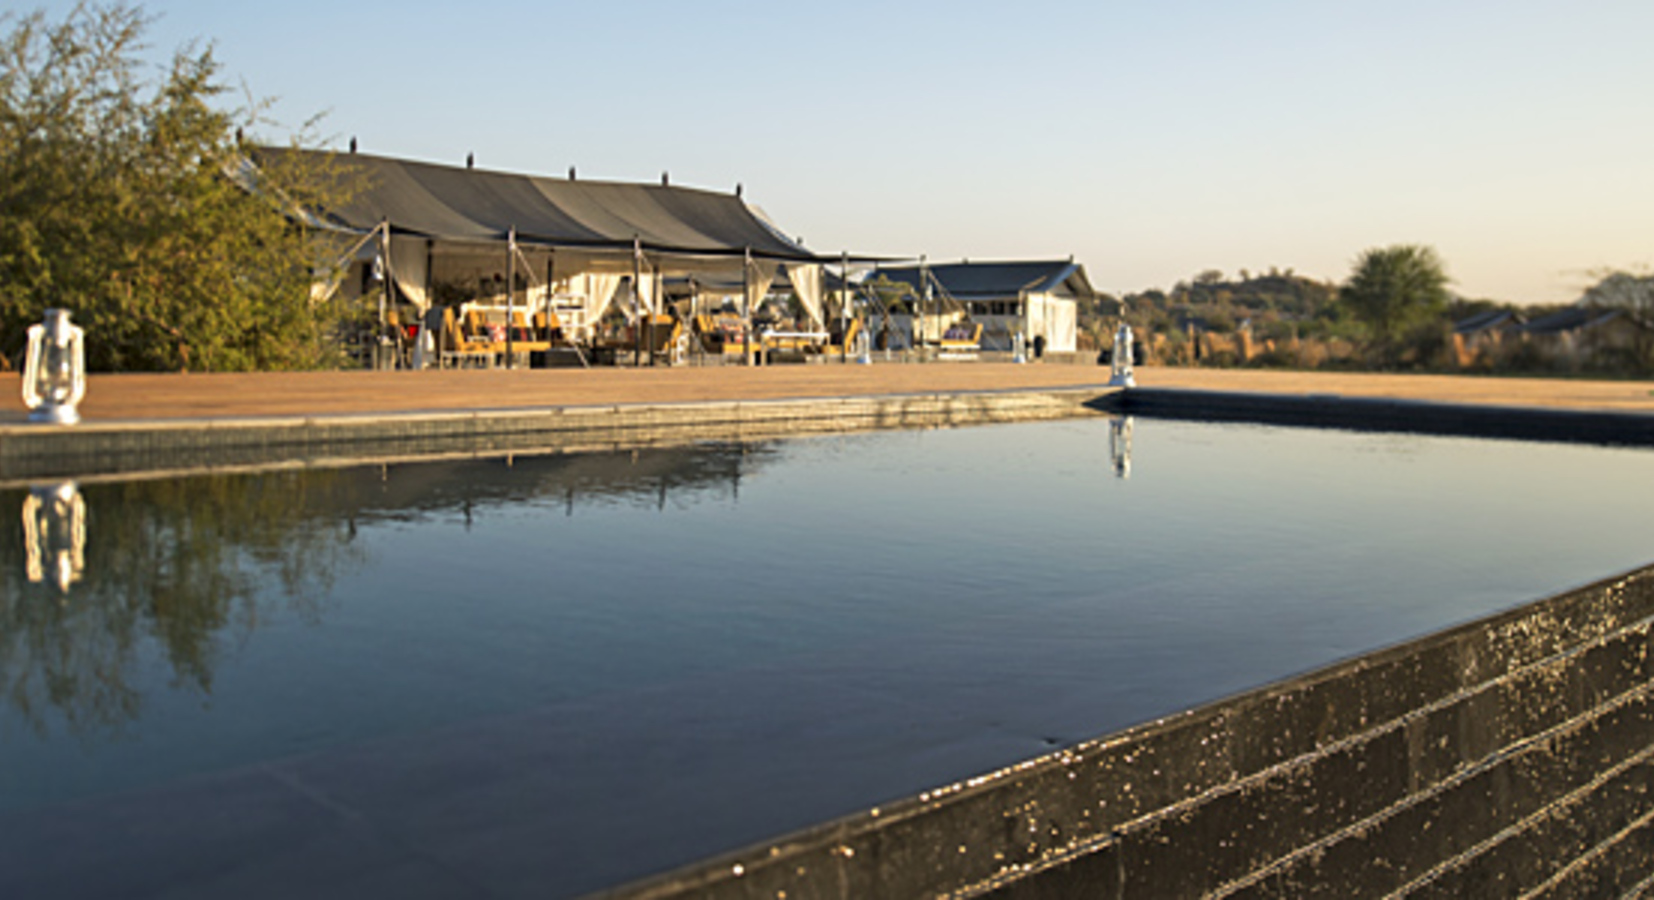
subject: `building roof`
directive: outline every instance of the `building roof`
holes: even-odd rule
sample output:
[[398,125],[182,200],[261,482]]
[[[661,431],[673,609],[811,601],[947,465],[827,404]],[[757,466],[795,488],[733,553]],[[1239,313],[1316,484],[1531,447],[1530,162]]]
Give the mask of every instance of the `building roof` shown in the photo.
[[1620,314],[1619,310],[1601,308],[1582,305],[1574,305],[1553,314],[1536,319],[1517,329],[1528,334],[1554,334],[1598,326],[1617,318]]
[[[946,292],[961,301],[973,300],[1016,299],[1023,293],[1050,293],[1064,287],[1076,297],[1089,300],[1095,297],[1095,291],[1086,276],[1083,266],[1070,260],[1052,261],[1023,261],[963,262],[928,265],[928,270]],[[892,281],[904,282],[917,291],[921,285],[919,265],[876,269],[872,277],[882,276]]]
[[1522,323],[1511,310],[1493,309],[1476,314],[1454,323],[1454,333],[1465,335],[1488,331],[1504,327],[1513,327]]
[[[589,249],[630,249],[636,239],[647,250],[688,254],[740,256],[748,251],[762,258],[827,262],[786,236],[735,194],[674,186],[565,179],[446,166],[364,154],[327,154],[350,175],[363,176],[364,186],[344,207],[324,211],[322,218],[342,228],[365,233],[385,220],[394,232],[453,241],[500,242],[515,228],[519,243]],[[262,148],[257,158],[286,154],[323,154],[319,151]]]

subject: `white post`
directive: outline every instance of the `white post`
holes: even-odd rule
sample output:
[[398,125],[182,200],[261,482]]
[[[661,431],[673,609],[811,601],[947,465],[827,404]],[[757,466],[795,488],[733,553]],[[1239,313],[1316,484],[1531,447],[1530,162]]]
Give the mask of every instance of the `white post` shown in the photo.
[[1132,353],[1133,335],[1129,324],[1122,321],[1114,337],[1114,342],[1111,354],[1111,377],[1108,385],[1123,388],[1135,387],[1135,381],[1132,368]]

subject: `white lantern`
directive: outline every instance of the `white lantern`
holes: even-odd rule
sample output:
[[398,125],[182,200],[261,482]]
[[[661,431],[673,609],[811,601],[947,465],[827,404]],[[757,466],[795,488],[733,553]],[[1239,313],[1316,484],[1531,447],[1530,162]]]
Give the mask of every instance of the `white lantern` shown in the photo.
[[25,403],[32,411],[29,417],[30,422],[57,424],[73,424],[81,420],[75,407],[85,395],[84,330],[70,323],[68,310],[51,309],[46,311],[44,323],[29,328],[27,360],[22,383],[22,395]]
[[70,585],[80,580],[84,569],[84,551],[86,538],[85,503],[73,481],[51,485],[35,486],[24,501],[22,513],[25,543],[26,573],[30,583],[52,583],[62,592],[67,593]]

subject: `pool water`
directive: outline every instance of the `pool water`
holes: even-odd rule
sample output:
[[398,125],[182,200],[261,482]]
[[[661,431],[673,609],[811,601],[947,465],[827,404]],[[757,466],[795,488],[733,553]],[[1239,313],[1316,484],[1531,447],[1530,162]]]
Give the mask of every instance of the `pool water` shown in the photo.
[[[150,815],[174,820],[192,804],[235,809],[252,777],[276,776],[500,893],[574,894],[630,879],[960,778],[1648,563],[1653,558],[1654,454],[1647,450],[1095,417],[1035,424],[849,435],[586,456],[534,456],[84,485],[84,569],[66,591],[30,580],[23,489],[0,493],[0,836]],[[201,853],[187,828],[145,852]]]

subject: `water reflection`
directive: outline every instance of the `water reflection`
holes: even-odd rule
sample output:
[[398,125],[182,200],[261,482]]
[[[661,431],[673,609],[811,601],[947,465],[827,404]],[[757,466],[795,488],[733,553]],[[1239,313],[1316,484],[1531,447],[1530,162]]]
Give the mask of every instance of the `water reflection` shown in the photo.
[[73,480],[56,484],[35,486],[23,503],[22,513],[28,581],[35,584],[50,582],[66,595],[70,585],[80,580],[84,571],[85,525],[86,505]]
[[1132,459],[1132,440],[1134,421],[1132,416],[1111,416],[1109,420],[1109,443],[1110,455],[1116,477],[1122,479],[1130,479]]
[[[474,516],[520,503],[554,503],[573,515],[579,507],[625,504],[661,510],[736,496],[741,471],[765,460],[770,449],[712,446],[609,454],[412,463],[333,470],[292,470],[78,486],[71,482],[0,494],[0,509],[22,510],[5,516],[0,531],[0,700],[37,734],[61,729],[83,735],[118,732],[141,716],[146,694],[159,686],[207,698],[213,691],[215,672],[225,658],[244,651],[256,630],[277,620],[320,623],[337,580],[371,562],[357,538],[362,523],[463,515],[468,525]],[[170,677],[152,677],[157,661]]]
[[[280,473],[89,486],[84,501],[73,484],[32,490],[22,498],[22,532],[3,536],[4,597],[0,599],[0,689],[9,705],[37,732],[56,720],[75,733],[116,729],[139,714],[143,699],[132,683],[147,651],[164,659],[173,687],[209,695],[215,664],[235,635],[247,636],[256,628],[274,594],[285,607],[313,620],[337,572],[357,556],[342,532],[308,511],[306,500],[318,487],[297,482],[327,480],[329,473]],[[25,553],[21,566],[12,558],[19,548]],[[77,582],[72,597],[64,596],[69,582]]]

